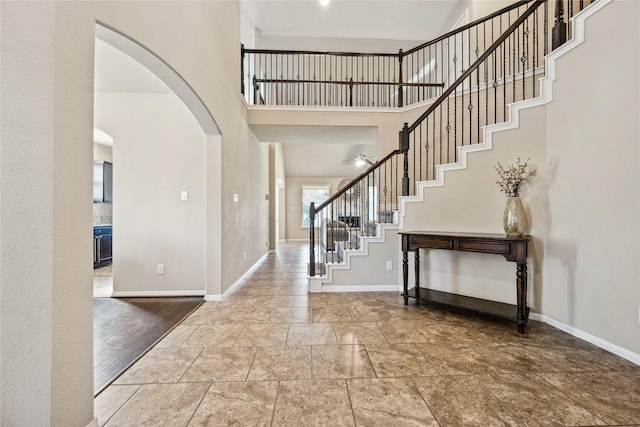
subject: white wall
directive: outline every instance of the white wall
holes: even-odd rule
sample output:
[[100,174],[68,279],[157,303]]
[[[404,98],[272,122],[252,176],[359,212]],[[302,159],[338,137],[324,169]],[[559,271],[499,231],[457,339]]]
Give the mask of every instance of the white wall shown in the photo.
[[[192,114],[175,94],[98,93],[95,97],[95,124],[114,137],[114,287],[114,296],[141,295],[167,295],[172,294],[203,295],[205,291],[206,251],[206,136]],[[165,264],[165,275],[157,275],[156,264]],[[187,191],[188,200],[181,201],[181,191]]]

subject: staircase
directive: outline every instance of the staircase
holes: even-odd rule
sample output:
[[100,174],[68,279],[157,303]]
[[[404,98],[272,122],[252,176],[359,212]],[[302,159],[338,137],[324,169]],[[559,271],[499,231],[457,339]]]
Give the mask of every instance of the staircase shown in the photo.
[[[598,1],[571,24],[572,39],[561,47],[555,45],[564,42],[557,28],[562,26],[563,7],[556,5],[556,25],[551,35],[547,30],[547,2],[519,2],[518,7],[498,12],[491,19],[509,20],[509,27],[487,47],[481,51],[478,30],[486,21],[469,24],[461,31],[468,31],[467,45],[471,46],[475,32],[475,61],[465,69],[461,67],[460,74],[410,127],[406,122],[399,135],[399,148],[357,178],[346,188],[318,207],[312,206],[311,214],[317,228],[311,228],[311,246],[309,288],[311,292],[334,291],[398,290],[398,275],[378,281],[366,275],[372,264],[371,260],[359,262],[358,257],[378,257],[377,264],[382,263],[380,257],[399,253],[396,231],[404,229],[408,206],[425,201],[425,190],[444,186],[445,172],[467,169],[470,153],[492,150],[494,133],[519,127],[520,110],[549,102],[551,98],[551,84],[555,78],[555,60],[582,42],[585,17],[605,5],[607,1]],[[328,238],[338,234],[335,220],[339,213],[358,215],[368,227],[348,228],[346,240],[334,239],[333,250],[327,250],[325,243]],[[349,192],[368,193],[356,201],[354,211]],[[548,38],[556,50],[547,57]],[[349,206],[349,212],[336,210],[336,204],[342,207]],[[371,182],[380,183],[372,195]],[[386,260],[387,267],[394,264],[394,260]],[[456,69],[456,53],[451,68]],[[417,184],[412,188],[408,183],[412,181]],[[320,229],[320,237],[313,233]],[[384,203],[379,202],[384,194]]]

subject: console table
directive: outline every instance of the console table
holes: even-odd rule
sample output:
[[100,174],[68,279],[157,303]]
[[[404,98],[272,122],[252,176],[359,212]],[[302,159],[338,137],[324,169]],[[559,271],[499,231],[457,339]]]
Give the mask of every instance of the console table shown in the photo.
[[[409,297],[415,298],[418,302],[423,301],[431,301],[451,305],[458,305],[463,307],[505,316],[513,316],[514,307],[516,312],[517,329],[519,333],[524,333],[529,311],[527,304],[527,245],[532,236],[512,237],[496,234],[454,233],[419,231],[400,232],[402,240],[403,264],[403,290],[404,302],[407,306]],[[517,263],[516,280],[517,306],[506,304],[427,289],[419,287],[420,267],[420,249],[438,249],[495,254],[504,256],[507,261]],[[408,289],[408,251],[414,251],[415,277],[415,288]]]

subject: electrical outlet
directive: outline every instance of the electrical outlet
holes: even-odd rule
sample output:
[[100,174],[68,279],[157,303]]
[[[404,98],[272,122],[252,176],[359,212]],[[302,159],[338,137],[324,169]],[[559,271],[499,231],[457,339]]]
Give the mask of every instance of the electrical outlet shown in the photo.
[[387,260],[386,263],[386,269],[388,270],[392,270],[393,268],[393,262],[391,260]]
[[162,275],[165,274],[165,268],[164,264],[158,264],[157,267],[157,273],[158,275]]
[[247,258],[247,256],[246,251],[243,251],[243,259],[246,260]]

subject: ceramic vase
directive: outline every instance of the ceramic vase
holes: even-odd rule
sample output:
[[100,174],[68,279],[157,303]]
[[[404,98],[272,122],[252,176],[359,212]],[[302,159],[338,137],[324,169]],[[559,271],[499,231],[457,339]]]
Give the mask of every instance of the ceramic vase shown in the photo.
[[512,237],[520,237],[525,234],[528,227],[525,211],[520,197],[507,197],[506,205],[504,210],[503,219],[503,225],[507,236]]

